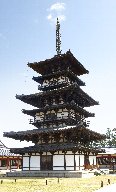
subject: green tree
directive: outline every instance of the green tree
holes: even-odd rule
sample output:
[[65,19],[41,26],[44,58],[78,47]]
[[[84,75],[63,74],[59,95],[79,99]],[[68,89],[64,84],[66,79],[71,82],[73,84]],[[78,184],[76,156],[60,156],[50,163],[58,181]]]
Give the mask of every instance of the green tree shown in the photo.
[[107,128],[106,135],[106,139],[101,141],[99,144],[101,147],[116,147],[116,128],[113,129],[113,130],[109,128]]

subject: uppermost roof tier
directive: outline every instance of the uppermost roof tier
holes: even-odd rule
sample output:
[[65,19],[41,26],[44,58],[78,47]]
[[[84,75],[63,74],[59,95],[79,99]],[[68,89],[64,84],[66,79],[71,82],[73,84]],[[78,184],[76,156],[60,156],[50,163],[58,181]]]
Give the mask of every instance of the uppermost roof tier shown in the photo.
[[68,51],[64,54],[59,55],[55,55],[54,57],[50,59],[46,59],[45,61],[36,62],[32,63],[28,63],[28,66],[38,73],[42,75],[49,74],[52,70],[52,72],[60,70],[66,70],[70,69],[72,71],[77,75],[81,75],[89,73],[89,71],[85,69],[83,65],[74,57],[70,50]]

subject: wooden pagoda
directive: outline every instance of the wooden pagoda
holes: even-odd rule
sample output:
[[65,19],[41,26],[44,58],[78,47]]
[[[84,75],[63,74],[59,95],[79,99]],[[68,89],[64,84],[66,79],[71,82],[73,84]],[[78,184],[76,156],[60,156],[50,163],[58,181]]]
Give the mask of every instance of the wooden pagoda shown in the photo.
[[30,110],[22,110],[23,113],[31,116],[30,123],[35,126],[35,129],[31,130],[15,132],[4,132],[4,136],[7,137],[22,141],[31,141],[35,144],[33,146],[21,148],[12,148],[11,152],[22,154],[23,162],[23,170],[37,170],[43,171],[47,170],[58,171],[67,171],[71,170],[73,171],[80,170],[85,168],[89,165],[96,165],[96,154],[101,151],[93,147],[92,143],[104,139],[105,136],[93,131],[88,128],[88,123],[85,119],[89,117],[94,117],[94,113],[91,113],[83,108],[92,106],[100,104],[96,101],[81,89],[81,86],[85,86],[85,83],[78,76],[89,73],[84,67],[73,55],[69,49],[65,54],[61,54],[60,47],[59,23],[57,19],[56,40],[56,46],[57,54],[53,58],[38,62],[28,63],[28,66],[39,74],[41,74],[37,77],[33,77],[33,80],[39,83],[38,89],[39,91],[38,93],[27,95],[16,95],[16,99],[20,100],[37,108],[36,109]]

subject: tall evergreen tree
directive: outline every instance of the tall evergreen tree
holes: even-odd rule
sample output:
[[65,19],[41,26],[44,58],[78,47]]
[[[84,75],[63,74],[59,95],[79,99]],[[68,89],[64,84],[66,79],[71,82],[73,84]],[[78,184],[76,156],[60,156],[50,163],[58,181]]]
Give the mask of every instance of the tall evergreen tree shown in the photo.
[[106,135],[106,139],[101,141],[101,142],[97,144],[98,146],[103,147],[110,147],[108,148],[115,147],[116,149],[116,128],[113,129],[107,128]]

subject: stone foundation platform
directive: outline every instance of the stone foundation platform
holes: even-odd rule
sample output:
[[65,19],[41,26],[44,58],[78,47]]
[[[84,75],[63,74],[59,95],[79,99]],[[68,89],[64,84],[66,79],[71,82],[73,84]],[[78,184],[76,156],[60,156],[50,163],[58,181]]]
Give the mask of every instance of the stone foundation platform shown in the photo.
[[94,176],[94,171],[90,171],[86,170],[88,171],[82,170],[84,171],[23,171],[7,172],[6,175],[8,177],[40,177],[44,178],[51,177],[49,178],[53,177],[66,178],[88,178]]

